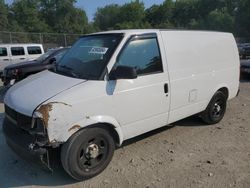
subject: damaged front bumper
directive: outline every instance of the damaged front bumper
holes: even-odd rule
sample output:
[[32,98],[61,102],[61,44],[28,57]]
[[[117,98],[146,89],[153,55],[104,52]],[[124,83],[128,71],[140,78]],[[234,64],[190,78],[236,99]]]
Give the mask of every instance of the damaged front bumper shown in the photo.
[[[49,148],[44,140],[38,137],[42,135],[39,135],[33,134],[30,132],[21,128],[7,116],[5,116],[3,124],[3,130],[6,140],[7,143],[17,155],[26,160],[35,164],[38,164],[39,166],[46,167],[46,169],[52,170],[50,165],[49,152]],[[44,138],[44,135],[41,136]]]

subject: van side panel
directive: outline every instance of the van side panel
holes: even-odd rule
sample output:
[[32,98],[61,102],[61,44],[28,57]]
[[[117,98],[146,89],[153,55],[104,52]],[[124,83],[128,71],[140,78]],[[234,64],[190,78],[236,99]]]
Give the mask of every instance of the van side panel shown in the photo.
[[215,92],[222,87],[226,87],[229,92],[229,99],[235,97],[237,93],[239,85],[239,57],[237,47],[234,38],[232,34],[215,32],[165,31],[160,31],[165,45],[166,56],[169,70],[171,93],[171,101],[169,123],[171,123],[178,120],[200,112],[204,110],[208,104]]

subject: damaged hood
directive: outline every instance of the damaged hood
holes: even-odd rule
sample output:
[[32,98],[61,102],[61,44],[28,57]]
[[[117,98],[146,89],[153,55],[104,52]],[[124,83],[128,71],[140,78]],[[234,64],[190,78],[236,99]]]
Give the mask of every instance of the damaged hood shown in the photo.
[[54,73],[47,70],[31,76],[16,84],[10,88],[6,94],[4,99],[4,103],[16,111],[20,113],[24,114],[28,116],[32,116],[34,110],[41,104],[49,99],[66,90],[72,87],[81,83],[86,82],[86,80],[78,79],[65,76]]

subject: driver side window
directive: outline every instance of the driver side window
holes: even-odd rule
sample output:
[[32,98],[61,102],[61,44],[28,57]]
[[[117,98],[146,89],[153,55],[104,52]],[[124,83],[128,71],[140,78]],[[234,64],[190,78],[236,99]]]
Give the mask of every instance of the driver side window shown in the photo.
[[143,39],[139,39],[131,40],[125,47],[120,55],[118,59],[118,61],[115,66],[123,65],[124,66],[134,67],[136,70],[138,76],[150,74],[163,72],[162,63],[159,50],[158,43],[156,38],[145,38]]

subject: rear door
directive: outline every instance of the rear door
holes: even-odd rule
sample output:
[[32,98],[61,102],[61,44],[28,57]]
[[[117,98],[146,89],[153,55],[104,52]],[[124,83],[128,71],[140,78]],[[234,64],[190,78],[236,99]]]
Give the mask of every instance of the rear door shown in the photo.
[[10,55],[11,59],[11,61],[14,65],[14,63],[18,63],[26,60],[27,59],[24,46],[10,46],[10,50],[11,56]]
[[133,36],[124,47],[117,59],[116,63],[113,68],[119,65],[134,67],[136,69],[138,76],[136,79],[128,80],[127,79],[114,81],[114,87],[113,94],[116,117],[122,127],[124,134],[124,139],[127,139],[162,126],[166,125],[168,121],[169,102],[168,89],[169,82],[167,73],[164,69],[163,63],[158,41],[156,34],[148,34],[146,35]]
[[36,59],[42,55],[43,54],[41,46],[37,45],[38,46],[32,45],[34,46],[27,46],[27,56],[28,60],[32,60]]

